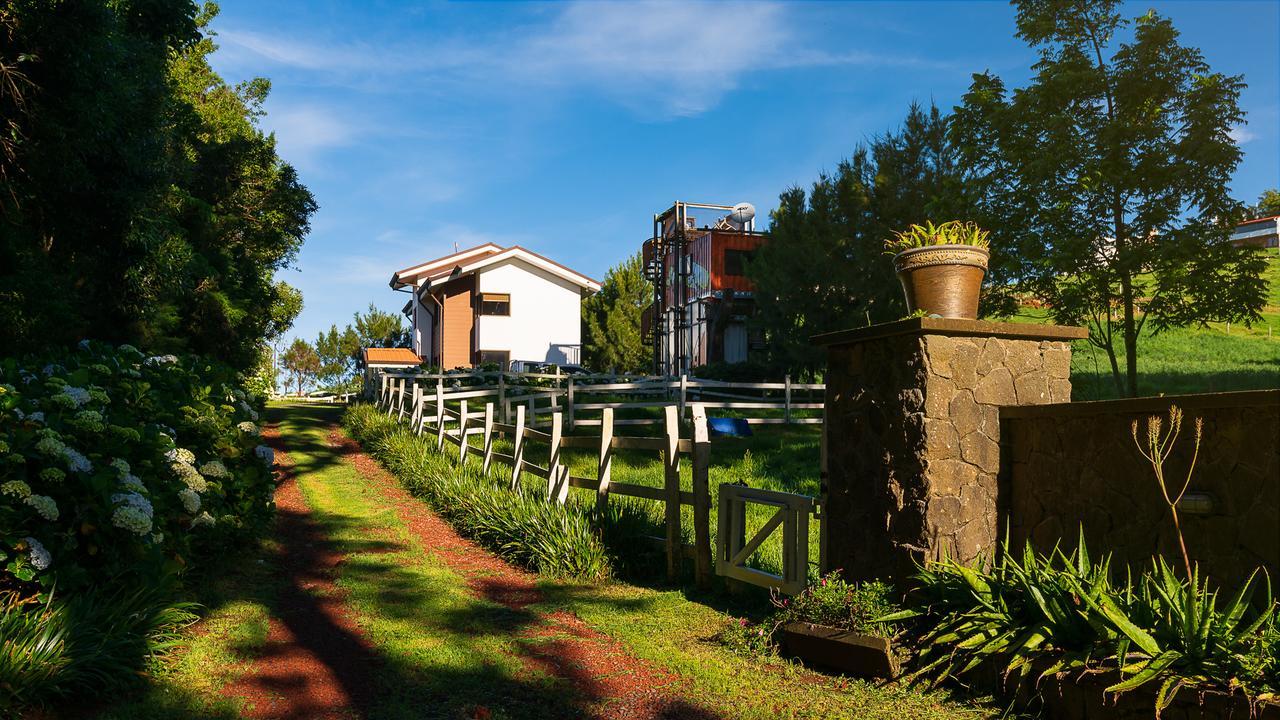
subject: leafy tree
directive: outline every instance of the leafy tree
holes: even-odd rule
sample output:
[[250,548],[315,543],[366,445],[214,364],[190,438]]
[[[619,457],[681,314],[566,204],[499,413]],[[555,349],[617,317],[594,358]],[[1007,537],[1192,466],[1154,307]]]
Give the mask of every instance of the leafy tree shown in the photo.
[[1227,192],[1227,184],[1242,155],[1228,131],[1244,118],[1238,103],[1242,78],[1212,72],[1199,51],[1181,44],[1172,23],[1152,11],[1134,21],[1132,40],[1117,43],[1116,36],[1130,25],[1118,13],[1119,1],[1026,0],[1017,5],[1017,34],[1040,52],[1031,84],[1010,93],[1000,79],[988,72],[977,74],[953,117],[953,128],[985,216],[991,218],[992,244],[1007,251],[1020,286],[1048,304],[1058,322],[1088,325],[1091,342],[1106,352],[1120,393],[1138,394],[1137,359],[1139,341],[1148,320],[1154,330],[1215,320],[1248,322],[1257,318],[1264,299],[1261,257],[1228,244],[1225,237],[1243,209]]
[[652,302],[653,288],[644,275],[641,255],[636,253],[607,271],[599,292],[582,302],[582,316],[584,332],[584,361],[590,367],[601,369],[611,368],[621,372],[643,372],[650,364],[650,353],[641,336],[641,314],[645,307]]
[[302,305],[298,291],[274,280],[275,272],[293,262],[316,204],[291,167],[276,156],[275,139],[257,126],[270,84],[262,78],[231,87],[208,66],[215,45],[206,28],[218,9],[185,1],[101,0],[67,3],[13,0],[0,9],[0,31],[8,42],[0,50],[0,103],[6,124],[0,158],[0,346],[37,350],[85,337],[131,343],[151,352],[192,351],[207,354],[244,370],[258,362],[262,341],[285,332]]
[[1260,194],[1257,204],[1252,209],[1252,217],[1268,217],[1280,215],[1280,189],[1267,189]]
[[812,335],[858,325],[899,319],[906,312],[901,289],[882,245],[891,232],[927,219],[940,220],[969,218],[969,210],[956,151],[949,141],[946,118],[934,106],[927,110],[913,103],[901,128],[863,143],[830,174],[823,173],[807,192],[795,186],[783,192],[771,217],[770,238],[746,269],[756,288],[756,314],[752,322],[765,331],[768,342],[767,359],[777,370],[812,374],[824,365],[823,351],[810,343]]
[[400,315],[382,311],[371,304],[365,312],[353,314],[353,322],[341,329],[332,324],[329,330],[321,332],[317,338],[314,347],[320,363],[317,379],[331,386],[338,386],[350,383],[357,374],[363,370],[363,349],[367,347],[408,347],[410,343],[410,334]]
[[286,372],[293,376],[295,386],[297,394],[301,395],[304,386],[312,382],[320,371],[321,367],[320,360],[311,344],[301,338],[296,338],[281,358],[282,365]]

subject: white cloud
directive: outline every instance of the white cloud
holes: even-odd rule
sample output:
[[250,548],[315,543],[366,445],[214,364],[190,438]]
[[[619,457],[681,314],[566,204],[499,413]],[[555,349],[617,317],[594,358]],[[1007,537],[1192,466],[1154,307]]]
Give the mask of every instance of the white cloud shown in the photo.
[[306,164],[318,151],[350,144],[359,132],[358,121],[342,118],[331,109],[318,105],[286,105],[271,107],[264,120],[264,125],[276,133],[281,155],[296,164]]
[[1239,145],[1245,144],[1257,138],[1256,134],[1248,130],[1243,125],[1235,125],[1228,133],[1232,140]]
[[316,81],[364,87],[377,86],[396,91],[433,84],[471,95],[517,96],[557,89],[589,89],[631,109],[661,117],[697,115],[715,106],[725,94],[739,86],[754,72],[821,66],[884,66],[939,67],[936,63],[909,56],[886,55],[855,50],[833,53],[816,50],[815,31],[800,24],[788,4],[772,2],[677,3],[667,2],[576,2],[559,5],[549,20],[461,40],[435,39],[429,44],[328,42],[322,39],[299,40],[237,30],[222,30],[219,38],[231,62],[249,64],[262,61],[317,74]]

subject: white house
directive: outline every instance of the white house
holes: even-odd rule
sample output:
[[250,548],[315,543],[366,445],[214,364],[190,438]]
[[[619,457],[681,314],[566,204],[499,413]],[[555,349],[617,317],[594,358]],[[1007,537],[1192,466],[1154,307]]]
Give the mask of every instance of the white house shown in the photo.
[[449,369],[496,361],[507,369],[517,362],[542,362],[567,364],[580,363],[582,298],[600,289],[599,282],[519,246],[505,248],[488,243],[398,271],[391,277],[390,287],[413,295],[403,310],[412,324],[412,349],[423,361]]

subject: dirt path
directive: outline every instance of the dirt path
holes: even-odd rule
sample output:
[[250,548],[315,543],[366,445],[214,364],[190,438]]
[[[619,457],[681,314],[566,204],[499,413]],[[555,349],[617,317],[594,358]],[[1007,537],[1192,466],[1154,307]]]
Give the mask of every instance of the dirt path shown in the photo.
[[266,720],[341,719],[362,717],[370,699],[367,694],[373,687],[377,658],[363,638],[355,621],[343,603],[341,591],[335,585],[333,575],[343,556],[335,551],[314,518],[297,484],[295,469],[276,425],[268,426],[264,435],[273,449],[281,478],[275,497],[277,508],[276,534],[279,545],[277,563],[286,580],[269,627],[267,641],[244,676],[223,692],[246,701],[244,716]]
[[[566,682],[580,697],[583,716],[613,720],[655,720],[660,718],[710,720],[715,716],[686,702],[680,679],[630,655],[622,644],[596,631],[568,611],[537,612],[538,621],[520,632],[526,667],[536,667]],[[329,431],[328,441],[385,499],[412,534],[456,572],[464,577],[476,595],[511,608],[526,610],[542,600],[534,574],[515,568],[455,532],[450,525],[402,488],[398,481],[362,450],[359,444],[335,427]]]

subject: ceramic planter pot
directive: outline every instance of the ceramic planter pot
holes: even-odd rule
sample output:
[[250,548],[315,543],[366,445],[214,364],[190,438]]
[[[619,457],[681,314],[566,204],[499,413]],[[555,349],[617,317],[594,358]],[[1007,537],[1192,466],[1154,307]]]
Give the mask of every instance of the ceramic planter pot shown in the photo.
[[785,654],[801,659],[806,665],[833,669],[852,676],[866,678],[889,678],[898,675],[898,665],[889,640],[884,638],[859,634],[827,626],[804,622],[792,622],[783,627]]
[[947,244],[908,249],[894,256],[895,269],[904,291],[908,312],[915,313],[918,309],[928,315],[936,315],[946,318],[977,319],[979,293],[988,263],[989,253],[986,248],[964,245]]

